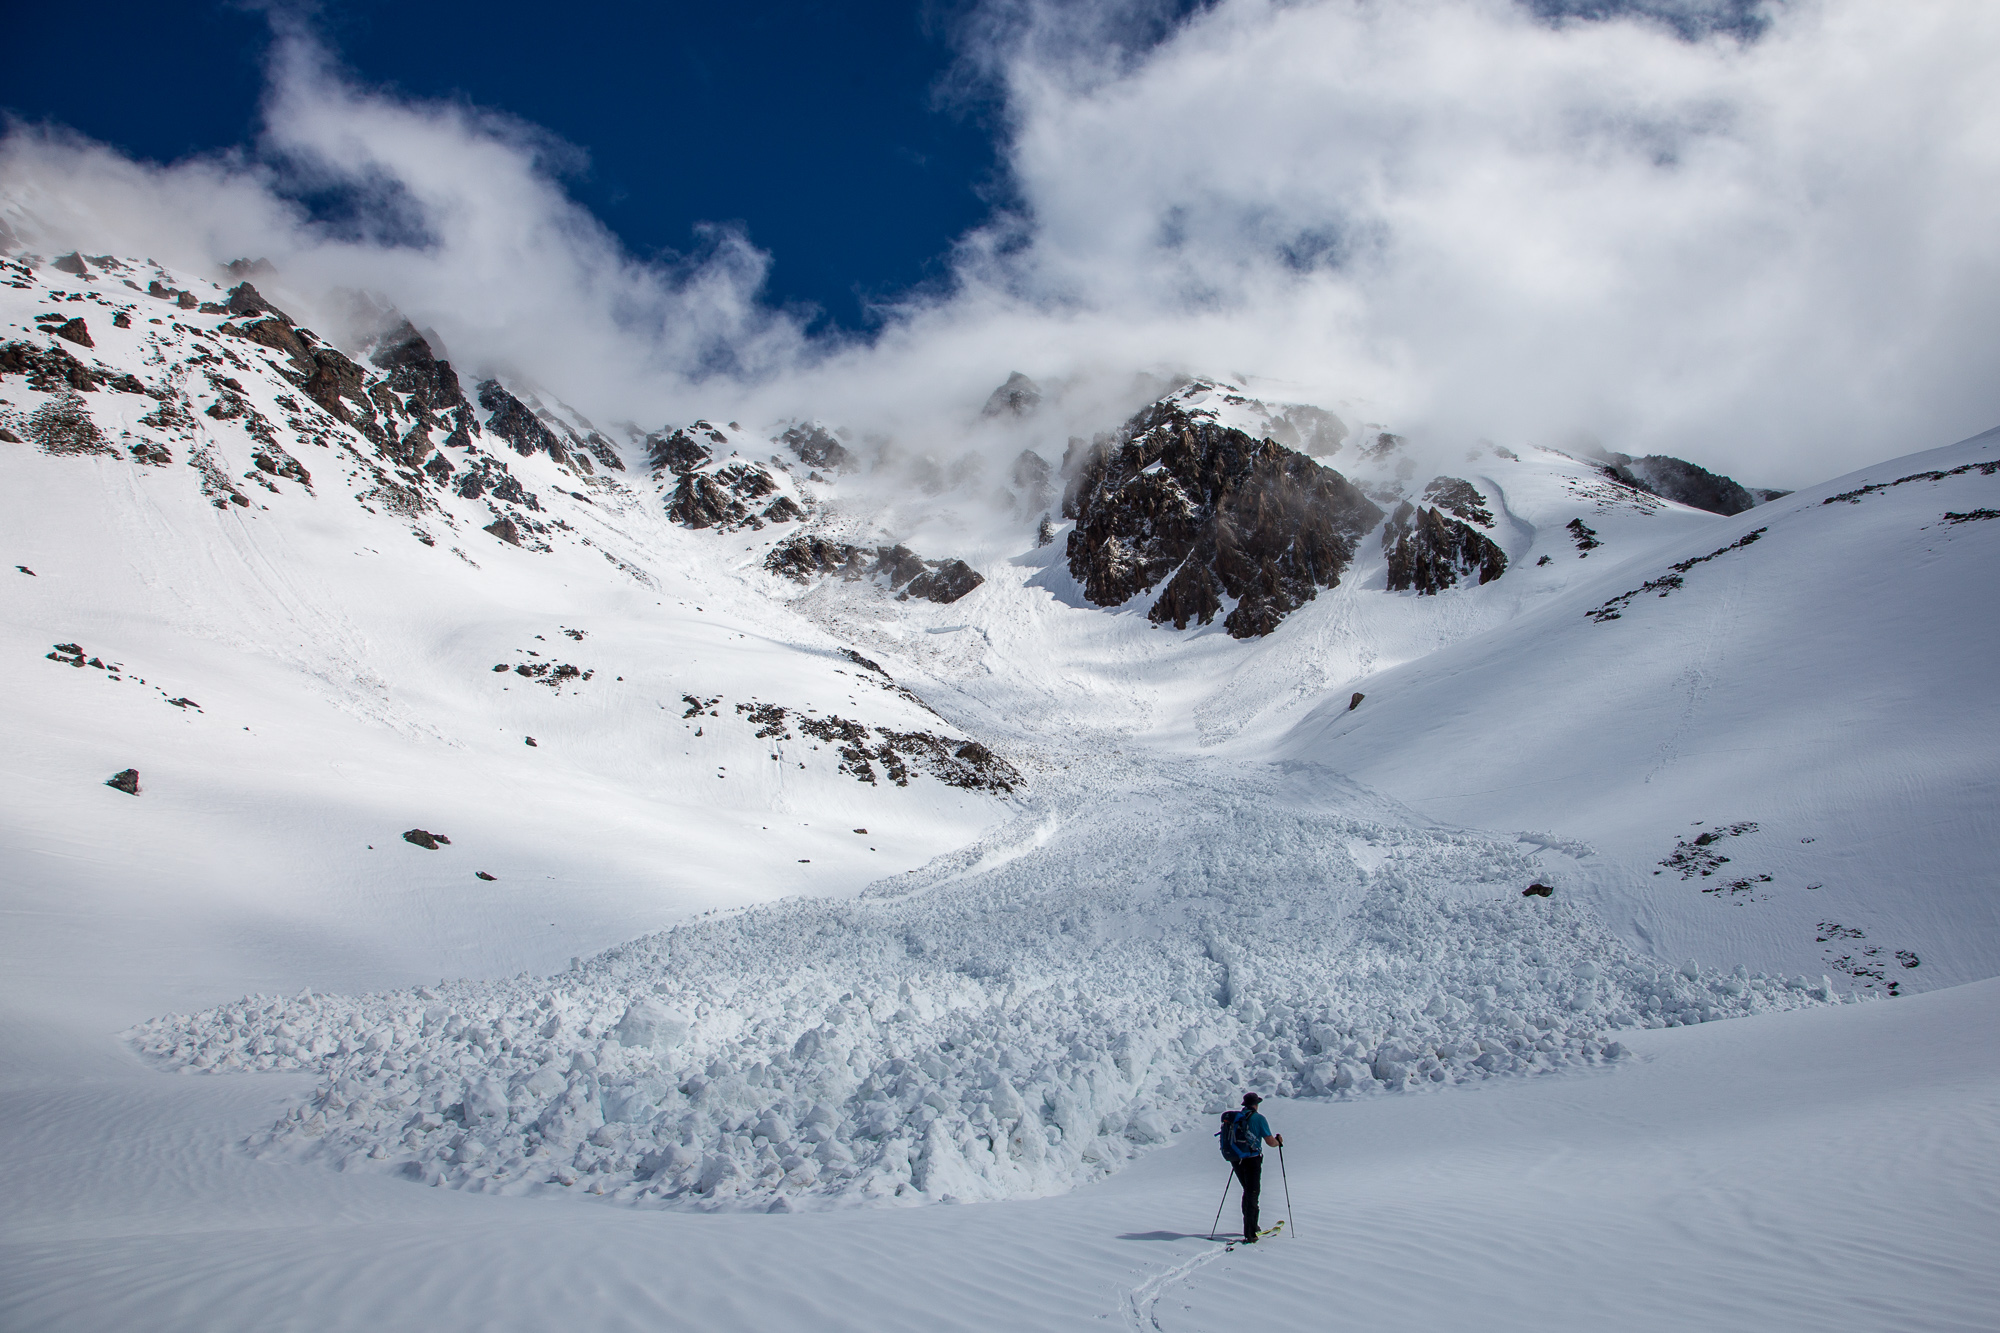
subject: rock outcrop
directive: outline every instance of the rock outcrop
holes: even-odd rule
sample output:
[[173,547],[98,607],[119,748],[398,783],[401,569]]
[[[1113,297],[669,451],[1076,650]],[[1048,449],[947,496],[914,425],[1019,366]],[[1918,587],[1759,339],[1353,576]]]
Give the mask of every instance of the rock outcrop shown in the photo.
[[778,544],[765,559],[766,571],[804,583],[833,575],[847,581],[878,580],[902,600],[916,598],[944,604],[954,603],[984,583],[984,577],[960,559],[925,560],[902,545],[867,548],[828,540],[815,534],[800,534]]
[[1715,474],[1694,464],[1672,456],[1652,455],[1635,458],[1622,454],[1608,454],[1606,472],[1615,479],[1668,500],[1725,516],[1741,513],[1757,505],[1787,495],[1790,491],[1746,488],[1729,477]]
[[1470,483],[1460,478],[1440,476],[1429,482],[1423,493],[1423,500],[1461,520],[1490,529],[1495,521],[1482,493]]
[[1039,406],[1042,399],[1041,389],[1032,379],[1020,372],[1011,372],[1005,384],[993,391],[982,410],[982,415],[989,418],[1006,416],[1023,417],[1032,414]]
[[1070,569],[1093,604],[1113,607],[1166,583],[1148,615],[1155,623],[1208,624],[1233,599],[1223,625],[1234,638],[1266,635],[1321,588],[1336,586],[1362,537],[1383,513],[1340,474],[1269,439],[1259,440],[1161,401],[1133,418],[1112,440],[1096,440],[1077,461],[1062,514],[1077,521],[1065,548]]
[[847,466],[852,460],[852,454],[829,430],[817,423],[808,422],[794,425],[782,433],[775,442],[785,446],[810,468],[837,471]]
[[1445,516],[1438,507],[1420,509],[1406,502],[1399,506],[1384,528],[1383,543],[1387,558],[1389,591],[1413,591],[1428,596],[1476,576],[1476,582],[1482,585],[1501,576],[1508,565],[1504,554],[1497,545],[1463,521]]

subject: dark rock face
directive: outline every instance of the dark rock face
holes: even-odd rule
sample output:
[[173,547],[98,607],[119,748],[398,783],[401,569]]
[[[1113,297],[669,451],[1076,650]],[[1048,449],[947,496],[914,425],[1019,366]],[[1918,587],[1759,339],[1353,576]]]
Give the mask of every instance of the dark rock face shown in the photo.
[[[800,534],[778,544],[765,559],[765,570],[806,584],[818,577],[836,575],[849,582],[879,577],[903,600],[915,597],[943,604],[953,603],[983,584],[983,576],[959,559],[926,561],[902,545],[865,548],[831,541],[814,534]],[[856,661],[879,672],[877,665],[857,657]]]
[[52,266],[60,271],[79,276],[88,276],[88,269],[79,252],[72,252],[55,258],[52,262]]
[[370,363],[387,372],[389,386],[398,392],[407,394],[426,411],[442,414],[469,407],[457,375],[448,362],[437,358],[427,340],[406,320],[400,320],[375,343],[369,355]]
[[951,558],[911,580],[898,599],[920,598],[943,604],[954,603],[985,582],[982,576],[961,560]]
[[1615,479],[1661,497],[1692,507],[1727,516],[1741,513],[1762,502],[1791,493],[1786,491],[1751,491],[1728,477],[1715,474],[1687,461],[1670,456],[1652,455],[1636,458],[1614,453],[1606,471]]
[[460,497],[475,499],[489,492],[497,499],[539,511],[541,507],[538,497],[527,491],[499,460],[483,455],[469,461],[467,472],[460,476],[455,488]]
[[1458,478],[1440,476],[1432,480],[1425,488],[1423,500],[1459,519],[1490,529],[1494,523],[1494,516],[1487,507],[1482,493],[1468,482]]
[[123,793],[136,796],[140,794],[139,773],[135,768],[123,770],[106,780],[105,785]]
[[449,845],[451,840],[444,835],[433,833],[417,827],[405,832],[402,836],[405,841],[417,846],[436,851],[442,845]]
[[668,434],[655,434],[647,438],[649,464],[655,473],[663,471],[678,475],[692,471],[707,462],[712,456],[712,449],[699,441],[689,429],[680,429]]
[[565,462],[568,456],[554,433],[524,404],[496,381],[488,380],[480,384],[478,390],[480,406],[492,414],[486,423],[487,430],[508,441],[515,451],[525,457],[542,451],[558,462]]
[[699,529],[713,527],[726,531],[742,527],[761,529],[766,519],[755,511],[755,503],[778,490],[777,484],[763,466],[740,462],[711,473],[693,471],[683,472],[666,505],[669,517],[687,527]]
[[520,528],[511,516],[502,515],[491,524],[485,526],[483,530],[512,545],[522,546],[522,536]]
[[54,329],[55,336],[87,348],[94,348],[94,342],[89,334],[85,320],[81,317],[74,317]]
[[0,374],[24,374],[30,388],[45,393],[57,391],[65,386],[80,392],[94,392],[104,381],[104,376],[91,370],[59,347],[41,347],[31,343],[11,342],[0,347]]
[[1140,412],[1120,433],[1120,442],[1096,441],[1079,461],[1062,512],[1077,521],[1066,548],[1069,567],[1092,603],[1114,607],[1172,577],[1148,615],[1156,623],[1210,623],[1227,595],[1238,602],[1223,623],[1233,638],[1266,635],[1321,588],[1336,586],[1359,541],[1383,513],[1341,475],[1294,451],[1189,415],[1165,402]]
[[1476,574],[1479,585],[1500,577],[1508,566],[1503,552],[1489,539],[1458,519],[1448,518],[1436,507],[1419,510],[1407,502],[1400,505],[1384,528],[1383,541],[1388,563],[1388,591],[1414,590],[1422,595],[1432,595]]
[[807,467],[839,470],[852,462],[852,454],[831,433],[815,423],[803,423],[792,427],[778,437],[776,442],[788,447]]
[[591,456],[595,457],[598,463],[610,470],[625,471],[625,464],[609,440],[593,430],[585,438],[584,443]]
[[1041,404],[1042,394],[1038,385],[1022,372],[1011,372],[1005,383],[994,391],[982,409],[982,415],[989,418],[1004,416],[1025,416],[1031,414]]
[[831,542],[815,534],[799,534],[777,545],[767,556],[764,567],[768,572],[806,583],[817,577],[834,573],[845,573],[852,567],[854,579],[865,576],[856,563],[861,554],[860,548],[849,544]]

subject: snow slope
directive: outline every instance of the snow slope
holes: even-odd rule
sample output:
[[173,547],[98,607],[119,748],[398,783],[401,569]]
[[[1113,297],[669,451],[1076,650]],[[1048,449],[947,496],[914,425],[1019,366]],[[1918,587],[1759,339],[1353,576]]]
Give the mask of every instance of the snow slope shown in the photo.
[[1355,684],[1369,695],[1361,710],[1329,698],[1293,730],[1279,752],[1334,767],[1436,819],[1482,827],[1546,830],[1594,850],[1552,868],[1560,887],[1663,956],[1693,955],[1789,970],[1844,970],[1866,989],[1946,985],[1993,975],[2000,952],[2000,702],[1989,687],[2000,646],[2000,523],[1990,518],[2000,494],[2000,430],[1814,486],[1608,569],[1502,628]]
[[[1349,1253],[1368,1235],[1454,1256],[1444,1277],[1380,1263],[1352,1279],[1358,1310],[1444,1320],[1478,1290],[1522,1312],[1534,1303],[1515,1254],[1478,1241],[1492,1216],[1596,1246],[1604,1270],[1567,1272],[1576,1323],[1600,1322],[1650,1252],[1695,1262],[1760,1242],[1743,1197],[1830,1206],[1789,1145],[1855,1154],[1855,1137],[1934,1117],[1990,1125],[1991,1084],[1952,1075],[1991,1015],[1991,984],[1879,1005],[1833,1004],[1859,990],[1922,989],[2000,972],[1993,921],[1992,482],[1992,435],[1723,519],[1639,493],[1556,450],[1481,448],[1457,465],[1510,569],[1488,585],[1389,594],[1379,529],[1344,576],[1259,641],[1150,626],[1145,602],[1093,608],[1026,513],[974,522],[969,492],[872,508],[871,486],[787,480],[807,519],[691,532],[664,516],[669,480],[502,446],[493,429],[440,448],[445,477],[298,401],[281,359],[223,329],[228,314],[127,291],[117,264],[71,273],[16,260],[0,299],[7,340],[59,350],[49,315],[87,315],[96,346],[67,345],[105,383],[77,396],[7,378],[0,422],[28,437],[84,404],[103,449],[0,444],[10,574],[0,580],[0,705],[15,761],[0,768],[0,987],[10,1198],[4,1301],[21,1326],[224,1326],[268,1305],[269,1282],[320,1292],[315,1321],[508,1326],[584,1300],[597,1327],[697,1311],[708,1323],[1067,1325],[1102,1314],[1172,1327],[1242,1264],[1126,1220],[1183,1211],[1187,1180],[1216,1174],[1204,1123],[1244,1083],[1295,1098],[1291,1122],[1367,1146],[1363,1222],[1302,1214]],[[972,561],[986,582],[951,605],[897,601],[870,583],[788,583],[761,568],[779,538],[821,524]],[[1719,1250],[1687,1237],[1686,1158],[1644,1149],[1681,1117],[1711,1117],[1773,1079],[1771,1134],[1719,1130],[1688,1149],[1731,1164],[1713,1193]],[[1901,1251],[1854,1247],[1855,1291],[1948,1327],[1991,1297],[1962,1263],[1917,1293]],[[1864,1160],[1918,1182],[1893,1217],[1944,1247],[1993,1230],[1931,1156],[1897,1149]],[[1719,1287],[1767,1327],[1850,1308],[1804,1289],[1800,1255],[1768,1244]],[[1792,1042],[1852,1047],[1923,1089],[1907,1106],[1850,1097],[1796,1061]],[[1330,456],[1387,501],[1423,498],[1425,473],[1386,436]],[[1482,1182],[1458,1211],[1395,1212],[1421,1143]],[[221,304],[222,285],[122,260],[123,271]],[[1299,1323],[1323,1294],[1276,1281],[1267,1309]],[[910,1224],[856,1204],[970,1202]],[[519,499],[444,482],[477,469],[520,482]],[[79,1273],[115,1254],[126,1278],[75,1297]],[[962,755],[993,753],[1003,782],[967,782]],[[1568,1131],[1597,1115],[1615,1123],[1587,1154]],[[274,459],[255,421],[300,421]],[[1652,1164],[1638,1183],[1606,1181],[1621,1157]],[[415,408],[358,368],[383,410]],[[1525,1158],[1484,1152],[1496,1132],[1521,1139]],[[104,781],[137,768],[137,799]],[[603,1278],[580,1295],[566,1264]]]
[[[1637,1058],[1612,1071],[1460,1089],[1436,1096],[1267,1106],[1285,1136],[1296,1227],[1276,1243],[1227,1253],[1206,1238],[1224,1176],[1210,1140],[1193,1133],[1102,1183],[1057,1197],[967,1207],[784,1216],[623,1211],[565,1199],[490,1197],[254,1160],[238,1147],[302,1081],[294,1077],[171,1079],[105,1054],[70,1062],[61,1082],[0,1091],[0,1322],[16,1330],[318,1330],[592,1328],[1171,1330],[1310,1327],[1683,1330],[1966,1330],[1990,1327],[2000,1296],[1990,1256],[1999,1227],[2000,982],[1989,981],[1882,1004],[1843,1006],[1632,1035]],[[1282,1185],[1272,1182],[1266,1210],[1282,1215]]]

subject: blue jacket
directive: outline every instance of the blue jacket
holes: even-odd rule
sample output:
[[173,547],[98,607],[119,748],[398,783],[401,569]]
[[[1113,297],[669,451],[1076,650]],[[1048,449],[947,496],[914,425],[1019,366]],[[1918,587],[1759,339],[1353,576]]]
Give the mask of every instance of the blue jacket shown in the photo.
[[1273,1136],[1273,1131],[1268,1121],[1261,1114],[1252,1112],[1248,1117],[1247,1126],[1255,1141],[1254,1148],[1245,1157],[1261,1157],[1265,1139]]

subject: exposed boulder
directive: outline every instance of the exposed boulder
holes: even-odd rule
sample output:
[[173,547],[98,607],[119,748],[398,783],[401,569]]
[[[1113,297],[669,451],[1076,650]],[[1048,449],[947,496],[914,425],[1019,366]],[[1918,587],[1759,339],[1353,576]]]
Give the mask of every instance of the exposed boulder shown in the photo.
[[443,845],[449,845],[451,840],[443,834],[433,833],[420,828],[414,828],[403,833],[403,840],[417,846],[436,851]]
[[58,270],[78,276],[88,276],[88,269],[80,253],[74,252],[56,257],[52,262],[52,266]]
[[1032,414],[1039,406],[1043,397],[1040,387],[1025,374],[1015,371],[1010,374],[1006,382],[992,393],[982,409],[982,415],[989,418],[1005,416],[1023,417]]
[[1444,515],[1437,507],[1419,509],[1406,502],[1399,506],[1384,528],[1383,541],[1388,567],[1388,591],[1412,590],[1429,596],[1475,575],[1482,585],[1503,575],[1507,566],[1505,555],[1496,544],[1464,522]]
[[147,290],[148,294],[164,300],[172,301],[181,309],[194,309],[198,304],[198,299],[191,293],[164,285],[158,279],[150,280]]
[[94,348],[95,344],[90,335],[85,320],[81,317],[73,317],[54,329],[55,336],[87,348]]
[[1383,513],[1340,474],[1270,440],[1259,441],[1162,401],[1130,420],[1115,442],[1099,439],[1079,461],[1062,512],[1077,521],[1066,546],[1069,567],[1094,605],[1116,606],[1171,579],[1148,614],[1155,623],[1210,623],[1227,597],[1237,602],[1223,623],[1233,638],[1266,635],[1321,588],[1336,586],[1361,538]]
[[943,604],[954,603],[985,582],[982,576],[961,560],[952,559],[940,563],[912,579],[898,599],[920,598]]
[[105,785],[126,794],[137,796],[141,793],[138,770],[129,768],[119,772],[105,781]]

